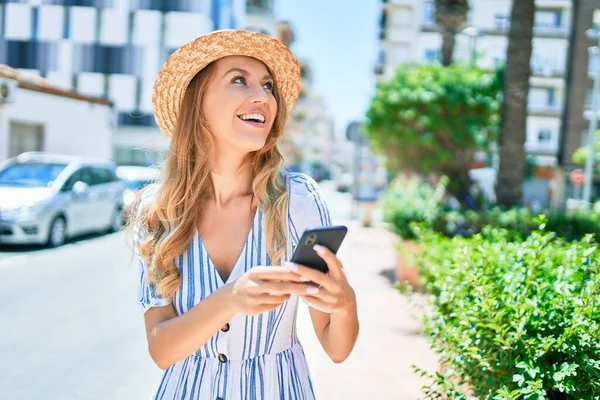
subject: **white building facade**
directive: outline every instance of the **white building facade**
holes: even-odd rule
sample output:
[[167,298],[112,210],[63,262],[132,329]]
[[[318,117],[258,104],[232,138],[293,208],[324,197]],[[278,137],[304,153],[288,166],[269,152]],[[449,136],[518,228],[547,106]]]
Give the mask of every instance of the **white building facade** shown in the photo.
[[[537,0],[531,65],[532,69],[529,98],[529,115],[527,123],[526,151],[535,155],[537,165],[556,166],[565,89],[566,63],[571,16],[571,0]],[[435,24],[433,0],[388,0],[383,2],[380,29],[380,51],[375,72],[381,79],[390,79],[400,64],[433,62],[439,60],[442,41]],[[478,65],[493,67],[505,62],[510,24],[511,0],[471,0],[466,32],[457,34],[454,60],[470,60],[475,53]]]
[[94,98],[63,90],[30,81],[3,67],[0,71],[0,86],[4,88],[0,97],[0,161],[13,157],[26,151],[44,151],[54,153],[111,159],[113,150],[112,138],[115,127],[115,115],[113,106],[106,99]]
[[145,164],[165,152],[168,142],[159,131],[153,118],[151,102],[153,82],[163,61],[178,47],[198,36],[217,29],[239,28],[244,26],[246,0],[11,0],[0,2],[0,63],[44,77],[54,84],[88,95],[108,98],[115,104],[117,127],[114,137],[114,157],[117,162],[125,164]]

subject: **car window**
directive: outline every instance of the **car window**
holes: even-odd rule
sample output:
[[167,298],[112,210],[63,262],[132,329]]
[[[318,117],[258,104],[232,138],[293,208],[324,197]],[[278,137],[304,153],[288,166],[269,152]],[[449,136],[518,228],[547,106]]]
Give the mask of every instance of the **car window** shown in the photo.
[[76,182],[81,180],[81,174],[80,170],[78,170],[72,174],[67,180],[63,186],[61,191],[68,191],[72,190],[73,187]]
[[98,167],[92,167],[91,170],[92,177],[94,184],[101,184],[113,182],[116,179],[112,171],[106,168]]
[[89,167],[85,167],[80,170],[81,175],[79,180],[85,183],[90,186],[96,184],[92,170],[93,169]]
[[50,186],[67,166],[67,164],[55,163],[43,163],[37,162],[35,163],[21,163],[11,164],[0,172],[0,185],[15,186],[40,187],[46,187]]

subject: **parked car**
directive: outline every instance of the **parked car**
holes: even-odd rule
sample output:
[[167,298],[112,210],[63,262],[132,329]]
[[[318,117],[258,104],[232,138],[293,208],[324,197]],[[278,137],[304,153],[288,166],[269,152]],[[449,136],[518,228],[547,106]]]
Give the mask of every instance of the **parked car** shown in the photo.
[[123,195],[126,185],[115,176],[116,164],[109,160],[95,159],[38,152],[28,152],[0,163],[0,243],[13,244],[47,244],[54,247],[62,245],[68,238],[83,234],[100,231],[117,231],[123,227]]
[[116,173],[119,178],[125,182],[126,188],[123,201],[124,203],[124,217],[128,220],[130,211],[137,205],[141,198],[142,189],[151,184],[158,183],[161,174],[160,169],[152,167],[134,166],[117,166]]

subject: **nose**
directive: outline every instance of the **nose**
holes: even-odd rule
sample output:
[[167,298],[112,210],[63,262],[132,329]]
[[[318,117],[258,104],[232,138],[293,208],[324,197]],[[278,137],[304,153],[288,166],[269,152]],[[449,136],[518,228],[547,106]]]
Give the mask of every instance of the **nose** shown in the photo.
[[269,96],[265,89],[260,85],[257,85],[259,86],[253,88],[251,95],[250,94],[251,98],[250,98],[252,103],[257,103],[266,104],[268,100]]

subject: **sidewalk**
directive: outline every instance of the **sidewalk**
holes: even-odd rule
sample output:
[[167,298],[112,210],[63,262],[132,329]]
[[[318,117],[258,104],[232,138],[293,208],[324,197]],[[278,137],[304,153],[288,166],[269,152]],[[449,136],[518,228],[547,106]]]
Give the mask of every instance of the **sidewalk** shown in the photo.
[[423,397],[420,389],[424,381],[414,373],[411,365],[415,364],[429,371],[436,371],[438,358],[430,351],[425,339],[420,333],[420,323],[410,313],[416,309],[391,286],[390,279],[394,278],[395,258],[395,236],[381,228],[363,228],[355,221],[348,221],[349,233],[338,255],[344,264],[349,280],[357,294],[360,329],[359,337],[354,351],[343,364],[334,364],[323,351],[314,333],[307,308],[301,304],[298,317],[298,333],[303,344],[309,362],[318,400],[357,399],[415,400]]

